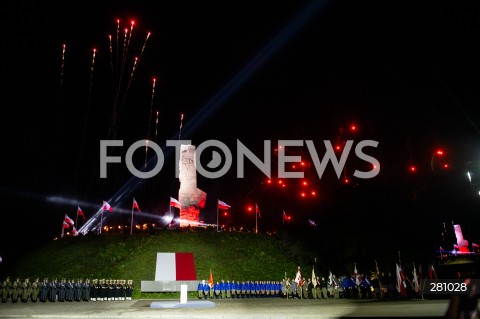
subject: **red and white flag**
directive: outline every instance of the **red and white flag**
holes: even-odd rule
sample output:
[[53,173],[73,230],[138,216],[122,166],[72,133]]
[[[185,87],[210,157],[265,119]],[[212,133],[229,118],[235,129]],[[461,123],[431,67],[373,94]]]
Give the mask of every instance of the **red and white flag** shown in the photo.
[[138,210],[138,212],[141,212],[138,204],[136,200],[135,199],[134,197],[133,200],[133,208]]
[[66,214],[65,215],[65,219],[64,221],[70,225],[68,226],[72,226],[74,225],[74,221]]
[[420,292],[420,285],[419,281],[420,281],[418,276],[417,273],[416,268],[414,263],[413,276],[413,282],[412,280],[413,287],[415,292],[418,293]]
[[220,200],[218,200],[218,208],[221,209],[227,209],[231,208],[231,206],[224,202]]
[[65,221],[63,221],[63,228],[68,228],[71,226]]
[[170,206],[177,207],[175,208],[182,209],[182,205],[179,201],[172,197],[170,197]]
[[102,210],[107,211],[108,211],[112,212],[113,210],[113,209],[109,203],[105,201],[103,201],[103,203]]
[[73,227],[72,232],[73,236],[78,236],[78,232],[75,227]]
[[259,204],[255,204],[256,208],[256,213],[259,215],[257,216],[261,218],[260,211],[258,205]]
[[83,212],[80,207],[77,207],[77,216],[80,215],[78,216],[82,216],[85,221],[86,218]]
[[396,286],[397,290],[401,296],[407,296],[407,292],[406,288],[407,286],[406,281],[406,277],[403,270],[397,262],[396,264],[396,274],[397,282]]

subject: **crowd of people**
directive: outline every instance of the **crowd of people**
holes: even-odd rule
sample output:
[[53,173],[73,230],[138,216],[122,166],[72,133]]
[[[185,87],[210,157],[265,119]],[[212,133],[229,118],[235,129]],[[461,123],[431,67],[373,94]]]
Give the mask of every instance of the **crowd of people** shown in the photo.
[[[386,275],[382,273],[377,276],[368,276],[361,274],[355,274],[342,276],[338,277],[330,272],[328,276],[316,276],[312,270],[312,276],[303,276],[299,266],[297,272],[294,278],[285,278],[280,281],[237,281],[223,280],[215,282],[203,280],[199,283],[197,289],[198,299],[273,298],[300,299],[329,299],[350,298],[359,299],[392,298],[401,297],[396,285],[396,279],[389,273]],[[408,289],[409,297],[414,297],[420,293],[415,291],[413,286]]]
[[91,280],[87,278],[83,281],[82,279],[71,279],[62,278],[61,280],[44,278],[41,282],[38,277],[32,282],[28,277],[21,280],[17,277],[13,282],[8,275],[0,284],[1,301],[5,303],[10,300],[13,304],[19,301],[25,303],[29,301],[34,302],[60,302],[101,301],[128,300],[132,300],[133,284],[133,280],[116,279],[95,279]]

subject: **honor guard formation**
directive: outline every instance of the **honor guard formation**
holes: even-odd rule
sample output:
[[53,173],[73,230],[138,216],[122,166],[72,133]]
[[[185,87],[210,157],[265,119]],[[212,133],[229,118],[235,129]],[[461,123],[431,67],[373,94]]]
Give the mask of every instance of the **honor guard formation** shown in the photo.
[[51,280],[44,278],[42,282],[37,277],[32,283],[29,278],[24,278],[23,281],[17,278],[12,282],[8,275],[1,283],[0,289],[2,302],[5,303],[9,300],[13,303],[20,301],[25,303],[29,301],[34,302],[56,302],[105,301],[119,301],[132,299],[133,285],[133,280],[95,279],[91,280],[86,278],[85,282],[81,279],[72,280],[64,278],[60,280],[55,279]]

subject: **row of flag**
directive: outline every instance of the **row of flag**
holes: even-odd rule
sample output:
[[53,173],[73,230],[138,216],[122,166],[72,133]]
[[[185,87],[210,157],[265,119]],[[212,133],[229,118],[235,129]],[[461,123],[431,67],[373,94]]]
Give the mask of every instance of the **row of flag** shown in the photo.
[[[409,281],[404,271],[402,266],[398,263],[396,263],[396,287],[399,294],[406,297],[408,295],[407,288],[407,281]],[[410,283],[417,294],[421,292],[420,282],[422,278],[422,274],[421,265],[418,273],[417,272],[415,264],[413,264],[413,278]],[[355,262],[353,276],[356,285],[360,285],[363,280],[369,281],[367,277],[361,278],[363,277],[359,274]],[[427,278],[432,279],[436,279],[437,277],[434,265],[432,264],[429,268]],[[372,273],[372,279],[380,279],[380,272],[377,264],[375,260],[376,271]],[[311,280],[314,286],[318,284],[315,273],[314,268],[312,268],[312,278]],[[328,281],[331,286],[335,281],[335,280],[330,269],[329,271]],[[300,269],[298,269],[295,281],[301,284],[302,280]]]
[[[63,222],[62,233],[63,238],[63,230],[72,227],[72,232],[75,236],[79,235],[75,228],[75,222],[65,213],[65,218]],[[217,207],[218,209],[229,210],[232,206],[223,201],[218,198]],[[170,196],[170,206],[175,208],[182,209],[182,204],[176,199]],[[102,210],[105,211],[113,212],[113,208],[107,201],[103,201],[102,206]],[[133,197],[132,210],[132,215],[135,208],[139,212],[141,212],[140,207],[137,201]],[[80,215],[86,221],[86,217],[81,208],[78,205],[77,210],[77,221]],[[286,213],[284,209],[283,211],[282,220],[284,224],[285,221],[291,219]],[[261,217],[260,210],[257,203],[255,205],[255,212],[260,219]]]

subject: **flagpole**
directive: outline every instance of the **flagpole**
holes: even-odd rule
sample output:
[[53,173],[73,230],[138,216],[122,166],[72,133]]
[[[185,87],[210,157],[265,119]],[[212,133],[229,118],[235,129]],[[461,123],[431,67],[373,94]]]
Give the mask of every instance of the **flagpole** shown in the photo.
[[[62,227],[61,238],[65,237],[64,236],[64,225],[62,222]],[[65,219],[64,220],[65,222]]]
[[255,221],[256,221],[255,232],[257,235],[258,231],[258,220],[257,216],[258,218],[258,212],[257,205],[256,203],[255,214],[255,218],[256,216]]
[[216,210],[217,216],[217,233],[219,230],[219,200],[217,200],[217,212]]
[[102,231],[103,217],[103,216],[104,211],[102,207],[101,219],[100,226],[100,232],[99,232],[101,235]]
[[131,219],[130,235],[132,235],[133,229],[133,217],[134,205],[132,202],[132,206]]

